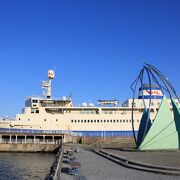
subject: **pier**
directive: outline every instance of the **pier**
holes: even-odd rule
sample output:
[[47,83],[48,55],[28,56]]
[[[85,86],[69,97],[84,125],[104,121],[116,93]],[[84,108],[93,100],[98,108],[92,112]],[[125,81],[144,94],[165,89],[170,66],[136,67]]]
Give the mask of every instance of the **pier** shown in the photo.
[[62,143],[63,142],[75,142],[77,141],[77,137],[70,133],[66,133],[50,131],[33,131],[35,130],[29,131],[17,130],[13,129],[3,130],[3,132],[0,128],[0,152],[52,152],[56,150]]

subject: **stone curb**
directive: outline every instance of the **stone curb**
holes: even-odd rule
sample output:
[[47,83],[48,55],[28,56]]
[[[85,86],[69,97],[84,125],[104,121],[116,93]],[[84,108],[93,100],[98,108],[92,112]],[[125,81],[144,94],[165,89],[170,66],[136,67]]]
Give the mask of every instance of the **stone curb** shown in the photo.
[[142,163],[134,161],[129,160],[124,158],[125,157],[118,156],[114,154],[110,153],[106,153],[108,152],[102,150],[98,151],[99,150],[94,150],[92,151],[99,155],[108,159],[118,164],[127,168],[129,168],[137,170],[149,172],[168,175],[180,176],[180,168],[171,167],[161,166],[155,166],[150,164]]

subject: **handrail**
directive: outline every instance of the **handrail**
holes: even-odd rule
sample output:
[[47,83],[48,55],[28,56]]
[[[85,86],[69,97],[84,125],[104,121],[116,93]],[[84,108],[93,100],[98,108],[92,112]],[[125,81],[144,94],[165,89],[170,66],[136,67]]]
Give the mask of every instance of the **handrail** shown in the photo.
[[26,129],[22,129],[6,128],[0,128],[0,133],[20,133],[35,134],[56,134],[54,135],[63,134],[72,135],[77,136],[78,134],[71,131],[65,130],[42,130]]

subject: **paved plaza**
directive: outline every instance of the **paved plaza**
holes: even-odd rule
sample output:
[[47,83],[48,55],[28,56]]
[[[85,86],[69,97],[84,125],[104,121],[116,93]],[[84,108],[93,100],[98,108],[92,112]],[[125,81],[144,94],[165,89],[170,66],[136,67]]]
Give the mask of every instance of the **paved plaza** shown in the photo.
[[[88,148],[80,148],[80,152],[78,153],[74,153],[77,158],[77,159],[81,164],[81,175],[85,175],[88,180],[140,180],[176,180],[180,179],[180,177],[178,176],[170,176],[139,171],[126,168],[123,167],[104,158],[98,155],[93,152]],[[62,177],[63,180],[69,180],[73,179],[73,176],[69,175],[68,174],[68,170],[69,166],[65,159],[63,165],[64,167]],[[152,159],[150,155],[144,153],[143,157],[139,157],[142,158],[147,158],[147,159],[151,158],[152,161]],[[166,159],[162,159],[157,161],[160,162],[164,162],[164,165],[168,164]],[[158,159],[157,156],[154,156],[154,159]],[[167,154],[165,153],[163,157],[164,158]],[[139,158],[136,153],[137,160]],[[177,162],[179,158],[180,157],[177,157]],[[129,152],[130,155],[133,152]],[[147,160],[148,163],[151,160]],[[129,156],[133,156],[133,153],[132,155]],[[171,159],[171,157],[168,158]],[[178,161],[177,164],[179,164]]]

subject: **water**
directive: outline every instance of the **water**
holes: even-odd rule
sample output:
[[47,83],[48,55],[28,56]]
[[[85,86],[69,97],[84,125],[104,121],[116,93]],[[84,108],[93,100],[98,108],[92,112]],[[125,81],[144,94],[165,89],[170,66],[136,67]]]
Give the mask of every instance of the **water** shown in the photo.
[[50,170],[50,168],[55,157],[54,154],[46,153],[0,153],[0,180],[40,180],[45,178],[46,174],[48,174]]

